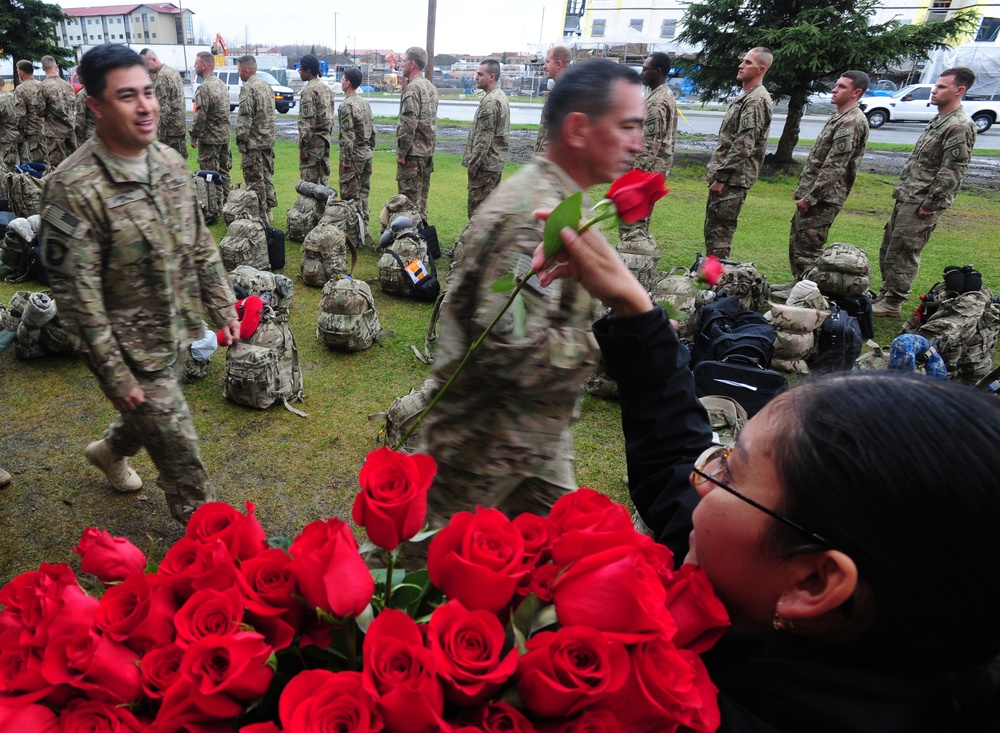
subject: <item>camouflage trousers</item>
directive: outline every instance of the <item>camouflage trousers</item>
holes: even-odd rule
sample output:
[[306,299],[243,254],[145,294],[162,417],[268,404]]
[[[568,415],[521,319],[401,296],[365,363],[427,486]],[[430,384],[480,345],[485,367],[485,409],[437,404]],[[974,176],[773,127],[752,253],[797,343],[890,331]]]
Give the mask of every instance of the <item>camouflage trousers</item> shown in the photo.
[[266,221],[267,213],[277,205],[277,200],[275,191],[272,181],[274,170],[274,156],[273,149],[248,149],[242,156],[242,171],[246,187],[254,190],[257,194],[261,209],[260,216]]
[[879,266],[883,282],[878,298],[893,307],[900,307],[908,297],[913,282],[919,270],[922,249],[926,245],[940,218],[942,211],[923,219],[916,216],[921,204],[896,202],[889,220],[885,227],[884,235],[879,254]]
[[69,138],[47,138],[46,145],[49,165],[53,168],[57,167],[76,150],[76,144],[75,135]]
[[108,447],[119,456],[134,456],[144,447],[158,470],[157,484],[164,492],[172,516],[183,524],[198,506],[215,498],[213,488],[201,459],[197,436],[190,411],[183,395],[176,370],[170,369],[152,373],[132,372],[146,396],[146,402],[134,411],[119,414],[104,435]]
[[[330,145],[328,141],[319,138],[316,143],[304,149],[300,149],[299,171],[301,180],[322,185],[328,185],[330,174]],[[303,160],[302,155],[306,156]]]
[[638,229],[648,234],[649,226],[652,217],[650,216],[632,223],[620,222],[618,229],[620,237],[623,240],[630,231]]
[[40,136],[36,137],[29,137],[27,140],[20,143],[19,153],[20,159],[23,163],[30,162],[48,162],[48,153],[45,139]]
[[369,198],[372,170],[372,158],[352,161],[341,158],[339,166],[339,192],[341,199],[359,201],[361,205],[361,213],[367,227],[370,219]]
[[470,169],[468,176],[468,189],[467,210],[468,218],[471,219],[480,205],[499,185],[502,175],[502,171],[490,171],[480,170],[473,174]]
[[19,164],[20,162],[18,150],[18,145],[15,141],[10,143],[0,143],[0,164],[9,169]]
[[736,231],[738,217],[748,193],[748,188],[733,186],[725,184],[722,192],[717,195],[709,192],[706,208],[704,231],[706,253],[722,258],[728,258],[731,250],[733,237]]
[[160,141],[177,151],[186,161],[189,155],[186,135],[181,135],[161,138]]
[[818,202],[803,213],[797,206],[791,222],[789,241],[789,258],[792,275],[795,280],[801,280],[806,270],[818,261],[827,242],[829,231],[836,217],[842,209],[842,205],[828,202]]
[[198,156],[198,168],[204,170],[211,170],[219,172],[221,176],[224,195],[226,199],[233,188],[230,172],[232,168],[232,156],[230,144],[213,144],[201,142],[197,146]]
[[418,207],[424,219],[428,219],[428,199],[431,173],[434,169],[433,157],[426,157],[408,156],[403,164],[397,164],[397,193],[405,195]]

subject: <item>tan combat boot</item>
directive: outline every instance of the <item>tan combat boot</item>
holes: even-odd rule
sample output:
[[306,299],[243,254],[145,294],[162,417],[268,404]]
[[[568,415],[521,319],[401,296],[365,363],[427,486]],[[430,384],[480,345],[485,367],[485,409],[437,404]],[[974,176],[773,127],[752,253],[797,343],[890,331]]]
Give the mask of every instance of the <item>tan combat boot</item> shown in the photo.
[[901,316],[901,308],[893,306],[884,301],[876,301],[873,306],[872,313],[874,317],[884,317],[897,318]]
[[138,475],[128,464],[127,458],[116,454],[107,446],[106,441],[102,439],[91,443],[87,446],[85,454],[88,462],[102,470],[111,486],[119,492],[128,493],[139,491],[142,487],[142,480]]
[[4,489],[8,487],[12,482],[12,478],[10,474],[5,469],[0,468],[0,489]]

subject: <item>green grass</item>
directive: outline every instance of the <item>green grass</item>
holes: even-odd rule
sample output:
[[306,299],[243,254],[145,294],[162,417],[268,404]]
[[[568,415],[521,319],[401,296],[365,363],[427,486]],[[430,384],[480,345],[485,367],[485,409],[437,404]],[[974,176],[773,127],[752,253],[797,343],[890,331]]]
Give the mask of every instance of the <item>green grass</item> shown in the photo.
[[[291,324],[300,352],[309,418],[302,419],[277,406],[263,413],[229,404],[222,398],[223,352],[215,354],[207,378],[186,388],[206,463],[221,498],[237,506],[248,500],[257,503],[259,516],[271,534],[295,534],[308,521],[330,515],[348,519],[363,456],[378,445],[379,422],[367,419],[425,380],[430,368],[415,360],[410,345],[422,346],[431,305],[384,295],[373,285],[382,326],[397,333],[364,353],[345,354],[329,351],[314,338],[320,291],[298,282],[299,246],[290,242],[285,273],[297,280]],[[52,357],[30,362],[18,362],[10,348],[0,356],[0,411],[6,422],[0,437],[0,464],[14,475],[14,484],[0,495],[0,582],[44,562],[76,561],[71,549],[88,525],[126,536],[158,558],[182,531],[170,517],[149,459],[143,453],[132,462],[147,483],[139,495],[117,495],[82,458],[86,443],[99,437],[115,414],[88,371],[74,359]],[[1000,288],[1000,251],[990,245],[995,237],[999,193],[962,193],[941,221],[927,249],[915,292],[923,292],[939,278],[944,265],[975,262],[992,288]],[[788,281],[787,240],[795,179],[783,177],[759,181],[749,194],[735,239],[733,256],[756,262],[772,283]],[[687,163],[676,167],[670,181],[671,194],[657,206],[651,229],[662,250],[660,269],[692,263],[701,246],[706,189],[701,177],[705,164]],[[625,469],[617,403],[587,397],[575,428],[578,482],[623,499]],[[882,229],[891,211],[893,177],[861,174],[830,239],[862,245],[876,263]],[[431,187],[429,220],[437,226],[443,246],[448,249],[466,223],[466,174],[457,155],[437,155]],[[295,142],[278,142],[275,183],[279,199],[275,225],[283,227],[298,176]],[[371,199],[374,218],[385,200],[396,192],[393,153],[376,151]],[[356,274],[371,281],[377,276],[377,254],[362,250]],[[898,331],[899,321],[881,319],[877,324],[879,343],[888,344]],[[6,303],[17,289],[40,289],[40,285],[0,283],[0,302]],[[225,234],[222,224],[213,227],[217,240]],[[598,187],[590,195],[595,202],[605,187]],[[234,180],[241,180],[237,153]]]
[[[910,143],[895,143],[873,142],[869,141],[866,146],[867,150],[887,152],[903,152],[908,153],[913,150],[914,145]],[[985,149],[975,148],[975,157],[1000,157],[1000,149]],[[815,142],[815,140],[809,139],[800,139],[797,143],[798,146],[804,146],[811,147]],[[768,144],[778,144],[779,138],[768,138]]]

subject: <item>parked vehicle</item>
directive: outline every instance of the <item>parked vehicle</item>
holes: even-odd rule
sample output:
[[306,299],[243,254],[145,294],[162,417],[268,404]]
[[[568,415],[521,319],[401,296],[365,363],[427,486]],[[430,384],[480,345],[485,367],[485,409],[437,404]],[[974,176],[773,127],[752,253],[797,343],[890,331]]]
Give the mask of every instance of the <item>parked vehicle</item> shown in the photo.
[[[296,103],[294,91],[290,88],[282,85],[273,75],[265,71],[258,70],[257,75],[269,84],[274,92],[276,112],[284,114],[294,107]],[[230,99],[230,112],[238,108],[240,92],[243,83],[239,76],[238,67],[234,66],[215,67],[215,73],[228,87]],[[197,86],[202,82],[201,77],[196,77],[193,84],[193,91],[197,91]]]
[[[888,97],[882,98],[864,98],[860,105],[865,114],[872,129],[877,129],[890,122],[928,122],[937,114],[937,108],[929,102],[933,85],[929,84],[915,84],[907,86]],[[1000,115],[1000,102],[976,100],[965,98],[962,103],[962,107],[975,123],[978,133],[984,133],[990,129]]]

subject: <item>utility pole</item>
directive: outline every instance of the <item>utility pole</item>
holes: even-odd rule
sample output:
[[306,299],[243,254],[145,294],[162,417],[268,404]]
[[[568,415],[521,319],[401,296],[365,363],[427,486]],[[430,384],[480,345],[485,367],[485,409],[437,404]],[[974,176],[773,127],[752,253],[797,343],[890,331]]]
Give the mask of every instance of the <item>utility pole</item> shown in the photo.
[[426,49],[428,57],[427,64],[425,70],[425,77],[433,83],[434,75],[434,44],[436,21],[436,10],[437,0],[428,0],[428,11],[427,32]]
[[334,15],[335,36],[334,51],[334,72],[333,77],[335,81],[337,78],[337,65],[336,60],[339,53],[337,43],[337,17],[338,13],[335,12]]

